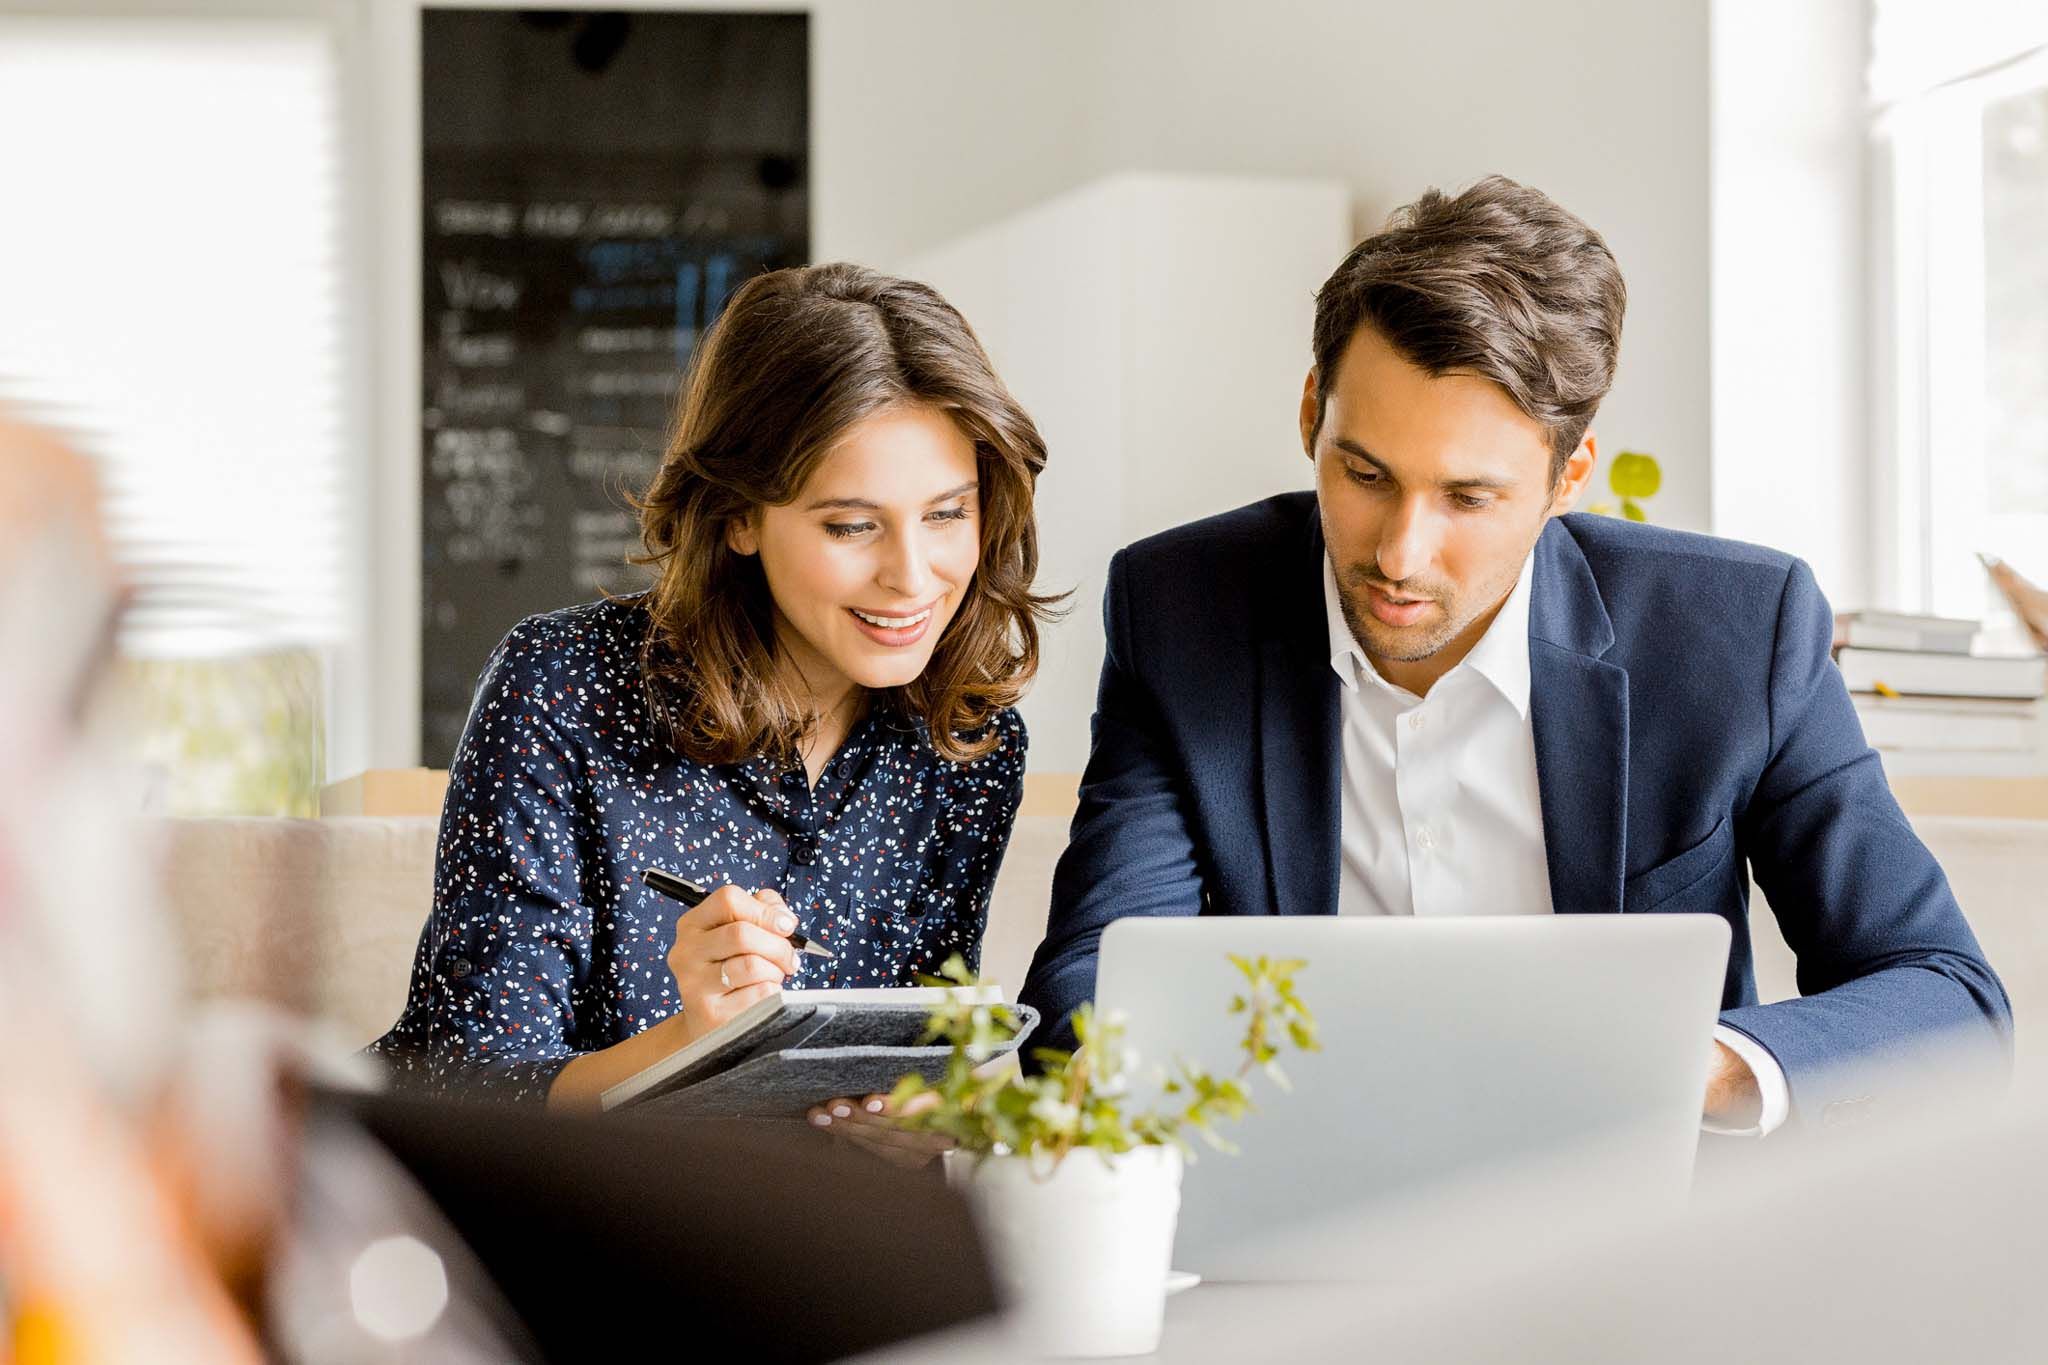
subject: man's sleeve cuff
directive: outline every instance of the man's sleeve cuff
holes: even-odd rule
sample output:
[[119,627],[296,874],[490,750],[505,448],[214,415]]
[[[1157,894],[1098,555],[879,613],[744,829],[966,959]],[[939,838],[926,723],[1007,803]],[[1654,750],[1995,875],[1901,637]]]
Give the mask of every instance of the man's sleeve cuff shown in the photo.
[[1789,1114],[1789,1086],[1781,1067],[1768,1049],[1752,1037],[1725,1025],[1716,1025],[1713,1035],[1714,1040],[1728,1047],[1750,1070],[1756,1081],[1762,1102],[1758,1121],[1753,1126],[1738,1128],[1702,1119],[1702,1130],[1719,1135],[1745,1137],[1760,1137],[1768,1135],[1784,1123]]

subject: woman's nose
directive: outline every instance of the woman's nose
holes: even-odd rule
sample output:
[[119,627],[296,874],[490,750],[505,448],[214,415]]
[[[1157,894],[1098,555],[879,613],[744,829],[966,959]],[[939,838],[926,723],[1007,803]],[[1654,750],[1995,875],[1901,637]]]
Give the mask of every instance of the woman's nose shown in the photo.
[[892,538],[877,577],[878,585],[906,599],[921,601],[932,583],[930,559],[927,549],[916,532]]

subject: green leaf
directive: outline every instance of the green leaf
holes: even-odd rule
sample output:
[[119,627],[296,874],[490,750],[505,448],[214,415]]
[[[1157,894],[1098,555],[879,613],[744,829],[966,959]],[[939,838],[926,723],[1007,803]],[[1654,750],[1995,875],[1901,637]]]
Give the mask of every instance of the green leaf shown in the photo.
[[1628,515],[1626,500],[1646,498],[1655,495],[1661,486],[1661,468],[1653,456],[1637,452],[1623,451],[1616,456],[1609,470],[1609,484],[1613,491],[1624,499],[1624,516]]
[[1641,505],[1632,499],[1624,498],[1622,505],[1622,514],[1625,519],[1637,522],[1645,523],[1649,520]]

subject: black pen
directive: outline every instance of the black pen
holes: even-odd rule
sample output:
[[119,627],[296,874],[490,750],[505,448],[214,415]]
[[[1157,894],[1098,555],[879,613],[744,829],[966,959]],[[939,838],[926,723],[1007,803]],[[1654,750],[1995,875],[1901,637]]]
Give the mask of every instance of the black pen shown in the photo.
[[[688,908],[694,908],[710,895],[711,891],[696,883],[659,868],[649,868],[643,871],[642,880],[650,888],[681,903]],[[788,941],[802,953],[820,958],[826,961],[836,961],[836,955],[799,932],[793,931],[787,935]]]

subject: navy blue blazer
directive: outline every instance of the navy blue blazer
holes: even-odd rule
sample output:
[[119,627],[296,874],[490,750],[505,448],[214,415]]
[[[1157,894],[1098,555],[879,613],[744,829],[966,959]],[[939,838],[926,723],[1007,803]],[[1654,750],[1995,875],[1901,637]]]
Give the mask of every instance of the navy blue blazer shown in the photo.
[[[1804,563],[1768,549],[1605,518],[1573,514],[1549,523],[1535,547],[1530,630],[1531,706],[1552,902],[1558,913],[1718,913],[1734,931],[1720,1020],[1766,1046],[1786,1073],[1795,1119],[1811,1120],[1866,1100],[1869,1061],[1910,1058],[1931,1036],[2006,1046],[2010,1006],[1935,861],[1900,812],[1830,656],[1832,613]],[[1335,914],[1339,892],[1341,758],[1337,679],[1328,662],[1320,522],[1312,494],[1293,492],[1136,542],[1112,559],[1105,597],[1106,651],[1078,812],[1054,881],[1048,929],[1020,996],[1047,1020],[1049,1045],[1071,1047],[1068,1013],[1093,995],[1098,934],[1120,915]],[[1799,999],[1759,1006],[1746,923],[1751,869],[1798,958]]]

